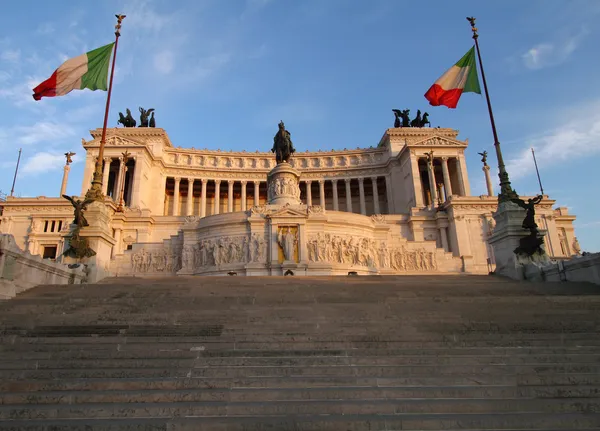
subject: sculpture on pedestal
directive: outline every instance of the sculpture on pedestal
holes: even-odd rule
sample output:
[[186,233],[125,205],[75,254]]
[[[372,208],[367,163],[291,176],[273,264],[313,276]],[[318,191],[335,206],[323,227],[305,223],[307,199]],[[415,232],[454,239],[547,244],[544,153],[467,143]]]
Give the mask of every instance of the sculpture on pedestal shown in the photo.
[[482,153],[477,153],[482,156],[481,162],[483,162],[484,166],[488,166],[487,163],[487,155],[488,155],[487,151],[483,151]]
[[392,109],[393,112],[395,117],[394,124],[394,128],[398,128],[401,127],[401,117],[402,113],[400,110],[396,109]]
[[291,232],[291,228],[288,226],[285,235],[282,228],[278,234],[277,241],[283,251],[285,261],[294,261],[294,253],[297,242],[297,235]]
[[61,196],[68,200],[74,208],[74,218],[73,223],[76,227],[71,234],[69,240],[69,246],[63,253],[64,256],[72,257],[78,259],[94,256],[96,252],[90,248],[87,238],[80,236],[80,229],[89,225],[83,214],[87,206],[95,200],[93,199],[88,199],[82,200],[66,195]]
[[528,256],[531,256],[537,253],[542,255],[546,253],[544,251],[541,247],[543,243],[543,238],[539,235],[538,226],[535,220],[535,207],[543,198],[542,194],[536,197],[528,199],[527,203],[523,200],[519,198],[514,198],[510,200],[520,207],[526,210],[526,215],[522,224],[522,228],[530,231],[530,235],[520,239],[520,245],[514,250],[515,254],[524,254]]
[[70,152],[70,151],[64,154],[66,158],[66,164],[67,166],[71,164],[73,162],[72,157],[73,156],[77,154],[74,152]]
[[295,151],[290,136],[290,132],[286,130],[283,121],[280,121],[279,125],[279,129],[277,133],[274,138],[274,143],[271,151],[276,154],[276,160],[277,164],[288,162],[291,156]]
[[119,119],[117,123],[117,124],[121,124],[125,127],[135,127],[136,125],[136,121],[133,117],[130,110],[126,108],[126,114],[128,115],[123,115],[123,113],[119,111]]
[[405,127],[417,127],[421,128],[428,124],[431,128],[431,124],[428,118],[429,114],[426,112],[422,114],[420,110],[417,110],[417,114],[415,118],[411,121],[409,116],[410,110],[408,109],[404,110],[392,109],[395,117],[394,128]]
[[151,113],[153,113],[154,109],[152,108],[145,110],[144,108],[140,107],[139,106],[140,116],[140,126],[138,127],[149,127],[149,118]]

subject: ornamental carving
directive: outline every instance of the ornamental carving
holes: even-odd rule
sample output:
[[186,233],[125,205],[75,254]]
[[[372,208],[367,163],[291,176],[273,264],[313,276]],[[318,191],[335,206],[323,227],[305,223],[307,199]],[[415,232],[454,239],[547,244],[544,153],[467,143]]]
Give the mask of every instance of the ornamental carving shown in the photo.
[[309,206],[307,209],[307,211],[309,215],[314,214],[318,215],[324,213],[324,209],[322,206],[318,205],[312,205],[314,206]]
[[178,252],[171,249],[165,249],[149,251],[142,249],[131,255],[131,268],[134,273],[146,273],[150,272],[169,273],[174,273],[180,269],[180,256]]
[[251,207],[249,211],[249,215],[262,215],[262,216],[270,214],[274,211],[271,209],[266,205],[258,205],[260,206],[255,206]]
[[182,252],[182,269],[185,271],[195,271],[205,267],[218,267],[222,265],[241,263],[266,263],[267,249],[267,243],[263,235],[255,233],[250,236],[246,235],[242,236],[229,236],[211,239],[203,239],[199,243],[192,245],[189,244],[184,246]]
[[188,215],[190,216],[186,216],[184,220],[185,222],[185,224],[194,224],[198,222],[201,218],[201,217],[193,215]]
[[288,196],[294,198],[299,199],[300,195],[300,190],[299,185],[297,180],[291,176],[285,177],[280,177],[272,179],[269,183],[268,190],[268,200],[270,201],[277,197]]
[[376,241],[370,238],[362,238],[350,235],[346,236],[318,233],[307,240],[309,262],[326,262],[384,269],[393,269],[397,271],[429,271],[437,269],[435,253],[421,248],[414,250],[409,250],[405,246],[388,248],[386,241],[380,241],[378,246]]
[[385,223],[386,221],[385,216],[381,214],[374,214],[370,216],[371,221],[374,223]]

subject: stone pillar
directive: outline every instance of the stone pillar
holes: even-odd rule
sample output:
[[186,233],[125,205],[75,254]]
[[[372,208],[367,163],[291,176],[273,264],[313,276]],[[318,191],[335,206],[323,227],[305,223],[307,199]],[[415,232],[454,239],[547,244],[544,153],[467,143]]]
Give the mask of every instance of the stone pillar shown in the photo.
[[483,166],[483,169],[486,181],[488,196],[494,196],[493,187],[490,175],[490,166],[486,164],[486,165]]
[[165,176],[166,177],[162,177],[161,181],[162,197],[162,201],[163,202],[159,201],[159,205],[161,205],[162,209],[159,213],[165,216],[169,214],[167,214],[166,201],[166,187],[167,177]]
[[311,187],[312,181],[305,181],[306,187],[306,203],[308,207],[312,206],[312,200]]
[[64,170],[63,177],[62,181],[60,194],[59,196],[66,194],[67,185],[69,172],[70,171],[70,167],[68,164],[64,166]]
[[353,212],[352,204],[351,189],[351,179],[345,179],[346,195],[346,207],[347,212]]
[[427,162],[427,165],[429,177],[429,183],[430,187],[429,187],[431,195],[431,209],[435,209],[437,205],[437,194],[434,169],[433,160]]
[[339,180],[332,180],[333,192],[333,207],[334,211],[339,211],[339,203],[338,198],[337,181]]
[[180,184],[181,178],[175,178],[174,194],[173,203],[173,216],[179,216],[179,202],[180,198],[179,193],[180,195]]
[[[142,157],[138,156],[135,156],[134,159],[135,160],[133,176],[132,191],[130,201],[130,205],[133,207],[141,207],[141,195],[142,185],[141,181],[142,175]],[[147,202],[145,202],[145,203],[147,207]]]
[[457,157],[456,162],[456,171],[458,176],[459,194],[461,196],[465,196],[466,194],[464,179],[461,164],[459,159]]
[[446,196],[446,201],[452,194],[452,188],[451,183],[448,166],[448,157],[443,157],[441,158],[442,164],[443,176],[444,184],[444,188]]
[[440,235],[441,239],[442,246],[445,252],[449,252],[448,241],[447,233],[446,231],[446,227],[440,227],[439,230]]
[[120,199],[121,190],[123,186],[123,184],[125,180],[125,166],[124,159],[123,157],[119,157],[119,167],[117,179],[116,184],[116,189],[114,195],[113,200],[118,203]]
[[325,184],[325,180],[321,179],[322,180],[318,180],[319,184],[319,191],[320,201],[320,205],[325,211],[326,203],[325,194],[325,190],[324,186]]
[[254,181],[254,206],[259,206],[259,193],[260,181]]
[[389,174],[385,176],[386,184],[386,192],[388,203],[387,201],[388,209],[388,214],[394,214],[393,196],[392,193],[391,178],[390,174]]
[[423,199],[423,185],[422,183],[419,165],[419,158],[411,149],[410,158],[410,164],[413,186],[414,200],[414,204],[417,208],[421,208],[424,206]]
[[377,177],[371,177],[373,193],[374,209],[374,213],[376,214],[380,214],[380,207],[378,193]]
[[234,180],[228,180],[228,213],[234,212],[233,211],[233,201],[234,197],[233,196],[233,192]]
[[109,173],[110,165],[112,161],[112,158],[108,157],[107,156],[104,160],[103,176],[102,183],[102,193],[105,197],[106,196],[108,191],[108,185]]
[[364,178],[360,177],[359,179],[358,177],[359,187],[360,208],[360,212],[362,215],[366,215],[366,205],[365,201],[364,184]]
[[207,185],[207,179],[203,178],[201,181],[202,186],[201,190],[200,211],[200,217],[205,217],[206,215],[206,205]]
[[241,209],[242,211],[246,211],[247,209],[247,201],[246,203],[247,197],[247,190],[246,192],[247,181],[241,181],[241,187],[242,185],[241,194],[241,201],[242,199],[241,205]]
[[188,189],[187,193],[186,210],[186,215],[189,216],[193,215],[193,189],[194,179],[192,178],[188,178]]
[[471,195],[469,182],[467,170],[466,161],[463,153],[458,156],[458,166],[460,167],[460,171],[461,175],[460,177],[462,181],[464,192],[464,196],[469,196]]
[[215,188],[214,205],[214,209],[213,214],[216,215],[220,213],[220,186],[221,180],[215,180]]
[[117,227],[114,231],[114,236],[115,244],[113,247],[113,256],[122,254],[121,246],[122,242],[121,235],[122,237],[122,229],[118,228]]

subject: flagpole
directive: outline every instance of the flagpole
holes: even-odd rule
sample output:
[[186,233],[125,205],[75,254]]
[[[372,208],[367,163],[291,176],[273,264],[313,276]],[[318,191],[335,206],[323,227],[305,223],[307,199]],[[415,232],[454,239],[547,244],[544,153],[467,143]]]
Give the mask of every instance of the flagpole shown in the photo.
[[543,195],[544,194],[540,176],[538,167],[535,155],[534,149],[532,146],[531,150],[535,166],[539,184],[540,186],[541,191],[541,195]]
[[11,191],[10,196],[12,197],[14,193],[14,189],[18,171],[20,160],[22,149],[21,147],[19,150],[18,158],[17,162],[14,176]]
[[105,112],[102,134],[100,144],[98,157],[96,161],[92,184],[86,195],[86,199],[90,199],[102,201],[104,198],[102,191],[103,175],[103,167],[102,167],[105,142],[108,117],[109,112],[112,89],[115,65],[116,61],[118,42],[120,35],[120,31],[122,20],[127,16],[123,15],[116,15],[117,21],[115,28],[115,43],[108,91]]
[[467,19],[470,23],[473,34],[473,38],[475,42],[484,88],[491,124],[494,140],[494,144],[498,163],[500,183],[501,190],[499,196],[498,195],[499,202],[509,201],[510,199],[518,197],[517,193],[513,190],[510,182],[508,173],[505,166],[498,137],[494,118],[493,114],[488,90],[478,42],[478,30],[475,26],[475,17],[467,17]]

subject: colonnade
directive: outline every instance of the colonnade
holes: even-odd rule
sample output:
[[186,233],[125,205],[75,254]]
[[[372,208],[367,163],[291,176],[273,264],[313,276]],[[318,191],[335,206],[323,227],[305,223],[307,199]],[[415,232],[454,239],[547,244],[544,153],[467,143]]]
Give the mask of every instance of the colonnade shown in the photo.
[[426,170],[420,169],[420,185],[425,203],[428,205],[436,206],[439,201],[446,201],[451,195],[467,196],[468,192],[463,171],[463,167],[460,159],[455,157],[436,157],[428,158],[424,157],[418,157],[418,162],[425,162]]
[[[239,180],[172,177],[164,177],[165,198],[163,215],[184,216],[197,215],[201,217],[238,211],[245,211],[251,207],[265,204],[267,200],[267,182],[259,180]],[[305,180],[300,181],[301,199],[307,206],[318,205],[329,210],[352,212],[364,215],[390,213],[391,191],[390,176],[382,176]]]

